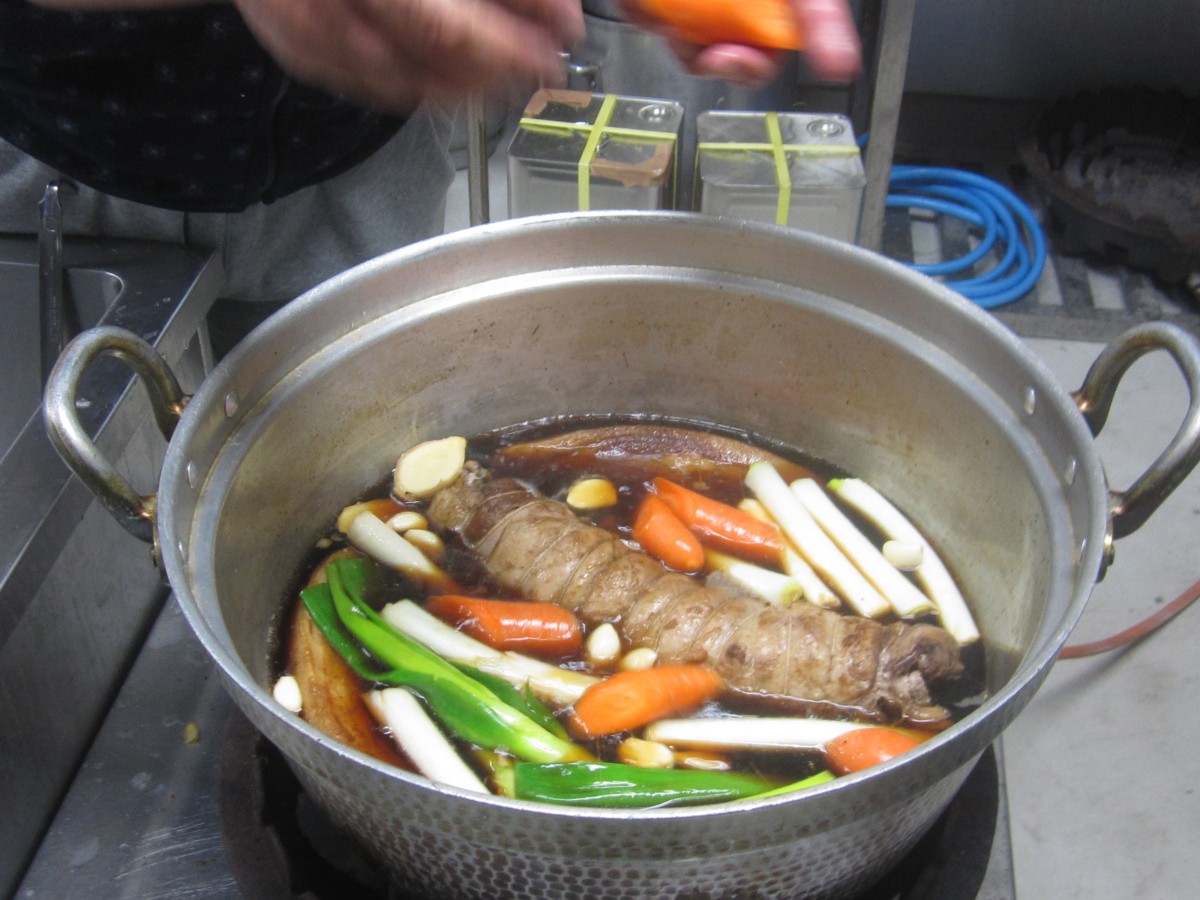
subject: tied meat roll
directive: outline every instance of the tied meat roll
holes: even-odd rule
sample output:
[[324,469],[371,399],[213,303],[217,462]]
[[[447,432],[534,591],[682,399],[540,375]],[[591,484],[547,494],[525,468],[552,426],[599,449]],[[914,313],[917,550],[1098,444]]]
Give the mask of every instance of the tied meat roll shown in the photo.
[[654,647],[661,664],[706,664],[715,669],[735,692],[815,714],[849,715],[884,722],[934,723],[948,719],[948,711],[934,702],[930,687],[959,675],[963,669],[957,642],[939,626],[923,623],[882,623],[800,602],[783,608],[706,584],[696,578],[669,570],[653,558],[628,546],[615,534],[582,520],[568,507],[511,478],[498,478],[471,462],[461,478],[432,497],[428,515],[435,527],[455,532],[479,557],[496,584],[528,599],[552,602],[572,610],[588,627],[611,621],[627,647]]

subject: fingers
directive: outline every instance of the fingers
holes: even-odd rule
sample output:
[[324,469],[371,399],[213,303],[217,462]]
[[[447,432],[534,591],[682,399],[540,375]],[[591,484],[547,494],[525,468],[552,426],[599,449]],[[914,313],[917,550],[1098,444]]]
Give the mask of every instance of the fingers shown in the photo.
[[[804,57],[811,72],[824,80],[847,82],[856,77],[861,67],[861,43],[854,20],[846,0],[791,0],[800,22],[805,41]],[[678,43],[672,43],[673,50],[688,69],[696,74],[726,79],[747,87],[757,87],[767,83],[777,74],[782,54],[728,43],[688,50]]]
[[851,81],[861,69],[861,44],[852,14],[845,0],[791,0],[805,36],[805,56],[809,69],[820,78],[835,81]]
[[[847,0],[790,0],[805,37],[804,55],[809,69],[821,79],[836,81],[851,81],[861,69],[861,44]],[[633,23],[662,35],[686,69],[694,74],[729,80],[746,87],[758,87],[768,82],[777,74],[782,55],[757,48],[731,44],[716,44],[709,47],[697,47],[673,37],[669,27],[642,12],[636,0],[619,0],[622,13]]]
[[770,82],[777,73],[781,55],[756,48],[733,44],[719,44],[697,49],[690,62],[684,63],[697,75],[727,80],[745,88],[758,88]]
[[560,51],[583,35],[582,7],[577,0],[234,0],[248,26],[280,65],[301,80],[388,111],[408,111],[426,95],[454,96],[476,89],[506,94],[518,85],[557,84],[564,77]]
[[561,0],[383,0],[354,0],[410,66],[420,66],[430,81],[461,90],[494,87],[501,82],[561,79],[562,63],[559,55],[571,26],[568,19],[556,20],[552,11],[568,9]]
[[[405,112],[427,95],[451,96],[477,90],[510,95],[518,88],[561,83],[564,74],[559,52],[583,38],[582,6],[577,0],[234,0],[250,28],[272,56],[296,77],[385,110]],[[839,81],[854,78],[861,65],[861,47],[847,0],[791,0],[806,35],[809,68],[820,77]],[[754,87],[767,82],[778,72],[779,54],[726,43],[700,48],[670,38],[671,47],[691,72]]]

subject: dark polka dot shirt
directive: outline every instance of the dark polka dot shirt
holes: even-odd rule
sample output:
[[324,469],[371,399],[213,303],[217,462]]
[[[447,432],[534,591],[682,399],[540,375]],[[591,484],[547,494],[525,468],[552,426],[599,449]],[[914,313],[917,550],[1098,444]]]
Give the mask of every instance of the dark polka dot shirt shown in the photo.
[[290,80],[259,46],[233,7],[220,4],[136,12],[63,12],[37,8],[22,0],[0,0],[0,137],[79,182],[117,196],[165,208],[194,211],[235,212],[259,201],[268,202],[347,170],[374,152],[398,130],[403,120],[375,113]]

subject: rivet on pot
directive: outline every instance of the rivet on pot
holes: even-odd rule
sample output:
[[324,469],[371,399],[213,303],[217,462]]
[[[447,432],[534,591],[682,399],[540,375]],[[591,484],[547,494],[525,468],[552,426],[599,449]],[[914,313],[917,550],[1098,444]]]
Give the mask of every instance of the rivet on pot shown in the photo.
[[1023,405],[1025,413],[1031,416],[1035,413],[1037,404],[1037,395],[1034,387],[1027,387],[1024,392]]
[[198,469],[194,461],[189,461],[185,468],[186,475],[189,486],[194,489],[197,487],[198,477]]
[[236,393],[232,391],[225,396],[224,403],[224,411],[227,417],[231,417],[236,414],[239,404],[239,399]]

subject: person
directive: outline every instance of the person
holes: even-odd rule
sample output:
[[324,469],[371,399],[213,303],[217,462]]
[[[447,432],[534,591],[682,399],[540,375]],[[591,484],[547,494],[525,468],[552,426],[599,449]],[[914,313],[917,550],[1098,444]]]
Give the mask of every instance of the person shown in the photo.
[[[51,181],[70,185],[63,195],[64,234],[170,241],[217,249],[225,272],[223,289],[208,318],[213,346],[219,357],[269,315],[305,290],[360,262],[443,231],[445,194],[455,173],[448,150],[456,106],[472,90],[516,100],[540,84],[559,84],[564,76],[561,52],[584,37],[580,0],[39,0],[0,0],[0,233],[35,233],[42,196]],[[808,62],[815,73],[845,81],[858,69],[857,34],[845,0],[791,0],[808,35]],[[768,80],[779,65],[777,55],[736,45],[695,48],[662,31],[675,53],[696,74],[749,83]]]

